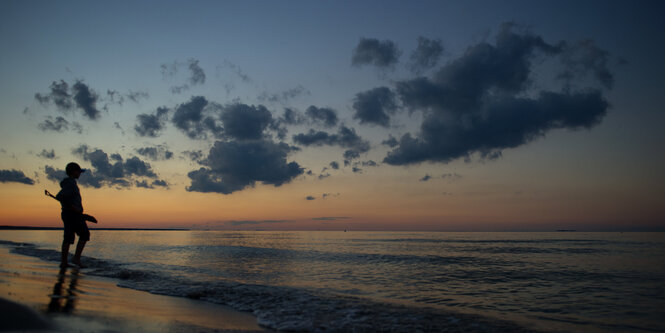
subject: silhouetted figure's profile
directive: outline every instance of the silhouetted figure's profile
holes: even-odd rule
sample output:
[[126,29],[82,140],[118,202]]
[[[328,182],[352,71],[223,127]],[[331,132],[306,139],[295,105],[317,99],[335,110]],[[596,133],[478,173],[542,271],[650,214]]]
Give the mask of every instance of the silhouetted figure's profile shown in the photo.
[[81,255],[86,243],[90,237],[90,233],[86,223],[83,211],[82,200],[76,180],[85,171],[76,163],[73,162],[66,165],[66,173],[68,177],[60,182],[61,189],[55,198],[60,201],[62,209],[61,216],[64,226],[64,237],[62,247],[61,267],[68,267],[68,257],[70,244],[74,244],[75,234],[79,236],[79,241],[78,241],[72,263],[80,267],[84,267],[81,262]]

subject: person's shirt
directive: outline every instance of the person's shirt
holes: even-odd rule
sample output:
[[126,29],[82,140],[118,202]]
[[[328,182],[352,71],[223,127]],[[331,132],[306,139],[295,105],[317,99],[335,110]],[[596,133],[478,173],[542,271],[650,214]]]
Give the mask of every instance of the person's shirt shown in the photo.
[[82,199],[80,193],[76,180],[73,178],[70,177],[66,178],[60,183],[61,189],[56,197],[60,202],[63,211],[72,211],[72,207],[77,207],[79,212],[83,211],[82,203]]

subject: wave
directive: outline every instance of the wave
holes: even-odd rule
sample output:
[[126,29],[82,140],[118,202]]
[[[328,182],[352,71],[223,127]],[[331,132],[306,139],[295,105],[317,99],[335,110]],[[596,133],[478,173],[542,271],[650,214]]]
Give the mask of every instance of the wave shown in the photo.
[[[137,268],[129,263],[123,263],[111,260],[83,257],[89,266],[84,273],[88,275],[108,277],[119,280],[118,286],[165,295],[195,299],[229,306],[237,310],[251,312],[256,316],[259,324],[273,330],[312,332],[366,332],[373,331],[394,332],[417,331],[430,332],[434,331],[495,332],[520,332],[531,331],[514,323],[477,315],[444,311],[440,309],[402,305],[395,303],[381,303],[376,301],[293,287],[246,284],[223,280],[213,281],[197,281],[158,270]],[[41,249],[30,243],[18,243],[0,240],[0,245],[8,246],[13,253],[36,257],[46,261],[59,262],[60,254],[57,250]]]

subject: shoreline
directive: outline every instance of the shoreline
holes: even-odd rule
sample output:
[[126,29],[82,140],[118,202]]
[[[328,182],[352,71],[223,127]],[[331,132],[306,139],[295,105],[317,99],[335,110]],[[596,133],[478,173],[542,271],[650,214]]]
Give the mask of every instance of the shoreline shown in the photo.
[[187,298],[159,295],[118,286],[115,279],[86,275],[85,269],[69,268],[62,271],[56,263],[43,261],[37,258],[11,253],[7,247],[0,247],[0,314],[0,327],[21,331],[25,330],[44,329],[50,332],[68,332],[72,331],[91,332],[224,332],[267,332],[265,328],[260,327],[255,316],[249,313],[235,310],[229,307]]

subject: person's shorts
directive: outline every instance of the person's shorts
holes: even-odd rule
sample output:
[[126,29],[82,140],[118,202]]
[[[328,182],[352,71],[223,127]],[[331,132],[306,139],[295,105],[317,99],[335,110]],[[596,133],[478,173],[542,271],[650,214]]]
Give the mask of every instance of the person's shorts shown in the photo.
[[62,212],[61,216],[64,226],[64,241],[68,242],[69,244],[73,244],[75,239],[75,235],[78,235],[80,241],[89,241],[90,237],[90,233],[86,223],[81,214],[68,212]]

